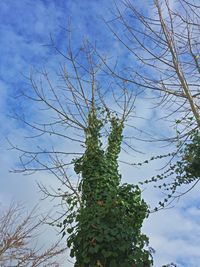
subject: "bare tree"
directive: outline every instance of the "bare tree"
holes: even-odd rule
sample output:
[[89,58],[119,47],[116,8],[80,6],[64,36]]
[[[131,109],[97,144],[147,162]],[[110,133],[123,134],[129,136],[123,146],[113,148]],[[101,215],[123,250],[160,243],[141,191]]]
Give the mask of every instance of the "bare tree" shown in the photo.
[[[1,213],[0,220],[0,266],[10,266],[16,267],[29,266],[33,267],[40,266],[61,266],[61,258],[66,249],[61,247],[61,245],[57,242],[51,246],[47,246],[46,245],[44,249],[37,244],[39,232],[42,230],[42,226],[44,226],[45,221],[44,217],[42,220],[35,214],[35,210],[28,214],[27,215],[22,205],[12,203],[9,208]],[[57,259],[60,258],[60,261]]]
[[[48,68],[40,72],[31,72],[30,76],[26,77],[29,85],[27,90],[21,92],[21,96],[29,106],[33,105],[34,109],[34,113],[29,114],[28,110],[23,114],[15,114],[15,118],[22,122],[27,128],[31,130],[31,135],[28,136],[28,140],[32,139],[36,144],[32,150],[19,147],[14,144],[10,145],[21,153],[20,160],[20,167],[15,172],[30,173],[41,171],[46,171],[55,177],[60,184],[58,190],[47,186],[40,183],[39,186],[45,197],[61,198],[65,206],[64,216],[68,212],[66,206],[66,198],[75,195],[81,206],[81,199],[77,189],[79,185],[79,178],[74,173],[72,168],[75,158],[83,153],[85,146],[85,138],[88,125],[88,115],[90,110],[94,107],[99,110],[99,115],[104,121],[114,113],[121,119],[122,123],[126,121],[130,116],[134,116],[134,106],[138,92],[129,92],[125,85],[118,84],[113,77],[108,78],[104,73],[101,61],[96,53],[96,49],[85,40],[80,48],[72,47],[72,39],[71,32],[67,30],[68,38],[68,45],[65,52],[59,50],[52,39],[51,46],[60,58],[61,63],[59,64],[57,73],[52,75]],[[102,130],[102,138],[107,136],[109,126],[105,126]],[[129,148],[129,144],[124,140],[124,149]]]
[[116,5],[116,11],[114,19],[106,23],[116,38],[124,45],[132,59],[132,65],[130,56],[127,67],[122,69],[112,68],[106,64],[107,68],[111,74],[142,89],[151,90],[153,96],[156,100],[156,105],[164,109],[166,114],[163,118],[164,120],[173,116],[172,121],[176,121],[181,122],[180,130],[182,135],[178,137],[184,137],[193,130],[200,128],[200,90],[199,92],[200,82],[199,78],[200,70],[200,49],[199,45],[200,25],[199,6],[198,1],[174,0],[176,1],[164,0],[153,0],[138,8],[139,2],[128,0],[123,0],[124,9],[123,11]]
[[[46,171],[60,182],[58,190],[54,188],[50,189],[47,185],[39,184],[40,188],[46,197],[61,198],[64,210],[56,220],[64,236],[68,233],[67,245],[71,250],[70,256],[76,257],[76,265],[86,266],[96,264],[100,266],[106,266],[106,259],[110,265],[118,265],[119,259],[124,263],[134,263],[151,266],[152,262],[151,254],[146,248],[148,244],[148,238],[140,233],[143,220],[147,217],[148,207],[140,197],[141,190],[137,187],[124,185],[120,187],[121,177],[118,173],[118,155],[121,149],[122,133],[125,123],[129,117],[134,115],[134,106],[138,92],[128,91],[125,84],[117,83],[111,76],[106,79],[102,67],[102,63],[98,56],[94,47],[85,41],[80,49],[72,49],[70,37],[66,54],[60,51],[52,41],[53,47],[66,63],[60,65],[60,72],[52,78],[47,69],[35,76],[32,73],[28,79],[31,91],[25,90],[21,95],[28,100],[33,101],[36,112],[35,116],[31,114],[25,114],[21,116],[15,115],[35,133],[32,137],[34,142],[39,137],[38,144],[31,150],[23,149],[13,145],[21,154],[20,161],[22,167],[15,172],[28,173]],[[118,215],[122,209],[125,213],[124,219],[120,222],[125,229],[127,238],[122,237],[124,244],[123,248],[124,252],[120,255],[121,242],[118,242],[119,249],[118,253],[113,253],[114,249],[109,238],[114,226],[116,233],[120,233],[121,229],[117,224],[118,218],[111,215],[111,221],[107,220],[107,208],[105,208],[105,217],[102,212],[102,206],[113,210],[113,193],[119,203],[124,203],[128,200],[132,204],[136,200],[129,213],[125,204],[123,208],[119,205],[115,210]],[[106,224],[107,234],[103,238],[101,230],[103,226],[99,228],[91,220],[91,216],[95,221],[100,216],[100,224]],[[96,246],[95,236],[100,234],[104,241],[109,240]],[[93,248],[98,249],[98,255],[94,255]],[[110,254],[106,254],[107,244],[109,245]],[[36,116],[38,109],[43,115]],[[136,211],[138,222],[133,218]],[[99,209],[94,215],[94,207]],[[86,214],[86,219],[82,218],[81,214]],[[122,200],[117,199],[122,194]],[[126,242],[128,237],[131,242]],[[141,208],[135,209],[136,205]],[[122,189],[122,193],[117,191]],[[135,224],[131,224],[134,219]],[[86,224],[86,229],[82,226]]]

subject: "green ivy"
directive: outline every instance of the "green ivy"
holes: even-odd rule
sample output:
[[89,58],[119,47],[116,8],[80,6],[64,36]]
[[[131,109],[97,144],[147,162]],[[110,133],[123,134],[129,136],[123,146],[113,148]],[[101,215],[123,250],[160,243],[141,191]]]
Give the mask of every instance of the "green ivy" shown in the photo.
[[[153,160],[158,158],[162,158],[168,156],[175,156],[179,158],[174,162],[176,163],[171,163],[166,170],[162,173],[152,177],[151,179],[148,179],[140,184],[147,184],[152,182],[156,182],[157,184],[161,181],[164,181],[160,184],[154,186],[163,189],[167,192],[164,201],[160,201],[159,204],[160,207],[165,207],[174,196],[176,196],[177,189],[183,185],[191,185],[191,184],[199,181],[200,177],[200,135],[199,130],[194,130],[196,131],[191,132],[189,136],[187,141],[183,143],[179,141],[177,148],[178,153],[173,153],[166,155],[162,156],[158,156],[151,159]],[[170,179],[171,177],[172,181],[167,182],[167,179]],[[140,164],[142,165],[144,163],[148,163],[148,160]],[[159,209],[157,207],[155,210]]]
[[138,186],[127,184],[121,184],[121,176],[118,171],[118,156],[120,152],[122,139],[123,123],[116,117],[110,115],[107,119],[110,123],[110,132],[108,138],[108,143],[106,151],[102,149],[101,136],[101,129],[103,125],[103,120],[97,118],[97,111],[92,109],[88,117],[88,126],[85,132],[86,136],[85,144],[86,146],[85,152],[82,157],[74,160],[74,169],[76,173],[81,176],[81,181],[78,189],[81,196],[81,206],[78,206],[76,197],[67,198],[70,212],[63,223],[63,233],[68,232],[67,244],[71,251],[70,255],[76,259],[74,267],[131,267],[135,266],[140,267],[150,267],[153,263],[151,255],[147,248],[148,244],[148,238],[140,232],[144,220],[148,215],[148,206],[141,197],[141,192]]

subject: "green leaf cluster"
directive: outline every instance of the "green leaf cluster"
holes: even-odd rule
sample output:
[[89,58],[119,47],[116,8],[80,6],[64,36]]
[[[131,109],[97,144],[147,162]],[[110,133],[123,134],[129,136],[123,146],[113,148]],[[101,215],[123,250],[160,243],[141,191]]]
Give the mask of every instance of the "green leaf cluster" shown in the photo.
[[[76,258],[75,267],[93,267],[97,266],[104,267],[129,267],[133,266],[142,267],[151,267],[153,262],[151,255],[147,248],[148,242],[148,238],[140,232],[144,220],[148,215],[148,206],[141,197],[141,192],[138,186],[127,184],[121,184],[121,176],[118,171],[118,156],[120,152],[122,139],[123,123],[117,118],[113,116],[109,117],[110,127],[107,149],[102,150],[101,136],[102,120],[97,118],[97,111],[92,109],[88,117],[88,126],[85,132],[87,137],[85,141],[86,149],[82,157],[74,160],[74,169],[77,174],[81,175],[81,181],[79,187],[82,202],[79,208],[73,200],[68,200],[68,204],[71,208],[71,212],[65,220],[65,230],[68,234],[67,244],[71,251],[71,256]],[[70,223],[72,226],[68,227],[66,223]]]

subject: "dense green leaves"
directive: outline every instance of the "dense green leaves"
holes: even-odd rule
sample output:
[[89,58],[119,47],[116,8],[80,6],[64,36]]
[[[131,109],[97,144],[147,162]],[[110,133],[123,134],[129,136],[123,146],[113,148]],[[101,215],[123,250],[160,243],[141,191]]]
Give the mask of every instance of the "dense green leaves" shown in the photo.
[[147,267],[152,265],[152,259],[149,251],[145,248],[148,244],[148,238],[141,233],[141,229],[143,221],[148,215],[148,208],[141,196],[141,192],[138,186],[126,184],[120,184],[121,180],[121,176],[118,171],[118,157],[121,147],[123,124],[117,117],[109,117],[110,127],[107,149],[103,150],[102,148],[100,131],[102,126],[102,121],[97,118],[96,110],[92,110],[89,115],[88,120],[88,127],[86,130],[86,150],[82,157],[74,160],[74,169],[77,174],[81,175],[81,180],[79,188],[79,192],[81,195],[82,204],[79,208],[72,199],[68,200],[68,204],[75,212],[68,215],[65,221],[69,226],[69,221],[73,225],[68,228],[66,224],[66,230],[69,234],[67,244],[71,249],[71,256],[76,258],[75,267],[93,267],[97,266],[104,267],[129,267],[137,265],[137,267]]

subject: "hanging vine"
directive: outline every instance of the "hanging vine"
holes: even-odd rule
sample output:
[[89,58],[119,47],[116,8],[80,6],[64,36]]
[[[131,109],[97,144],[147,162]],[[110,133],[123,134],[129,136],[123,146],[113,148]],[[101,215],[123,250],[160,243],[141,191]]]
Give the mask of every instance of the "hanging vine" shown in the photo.
[[[184,192],[188,192],[195,184],[199,182],[200,178],[200,134],[198,129],[191,132],[186,142],[179,142],[177,146],[177,153],[170,153],[166,155],[161,155],[153,157],[149,160],[143,161],[145,162],[134,164],[137,165],[142,165],[156,159],[161,159],[165,157],[174,156],[178,158],[174,163],[170,163],[167,168],[164,172],[152,177],[139,184],[147,184],[153,182],[158,184],[153,186],[164,190],[164,192],[167,192],[166,196],[164,200],[159,202],[159,206],[162,208],[167,206],[170,202],[170,200],[174,201],[173,200],[185,193],[177,193],[177,189],[184,185],[190,185],[190,188]],[[156,211],[160,208],[156,206],[155,211]],[[158,183],[162,181],[162,183]]]

